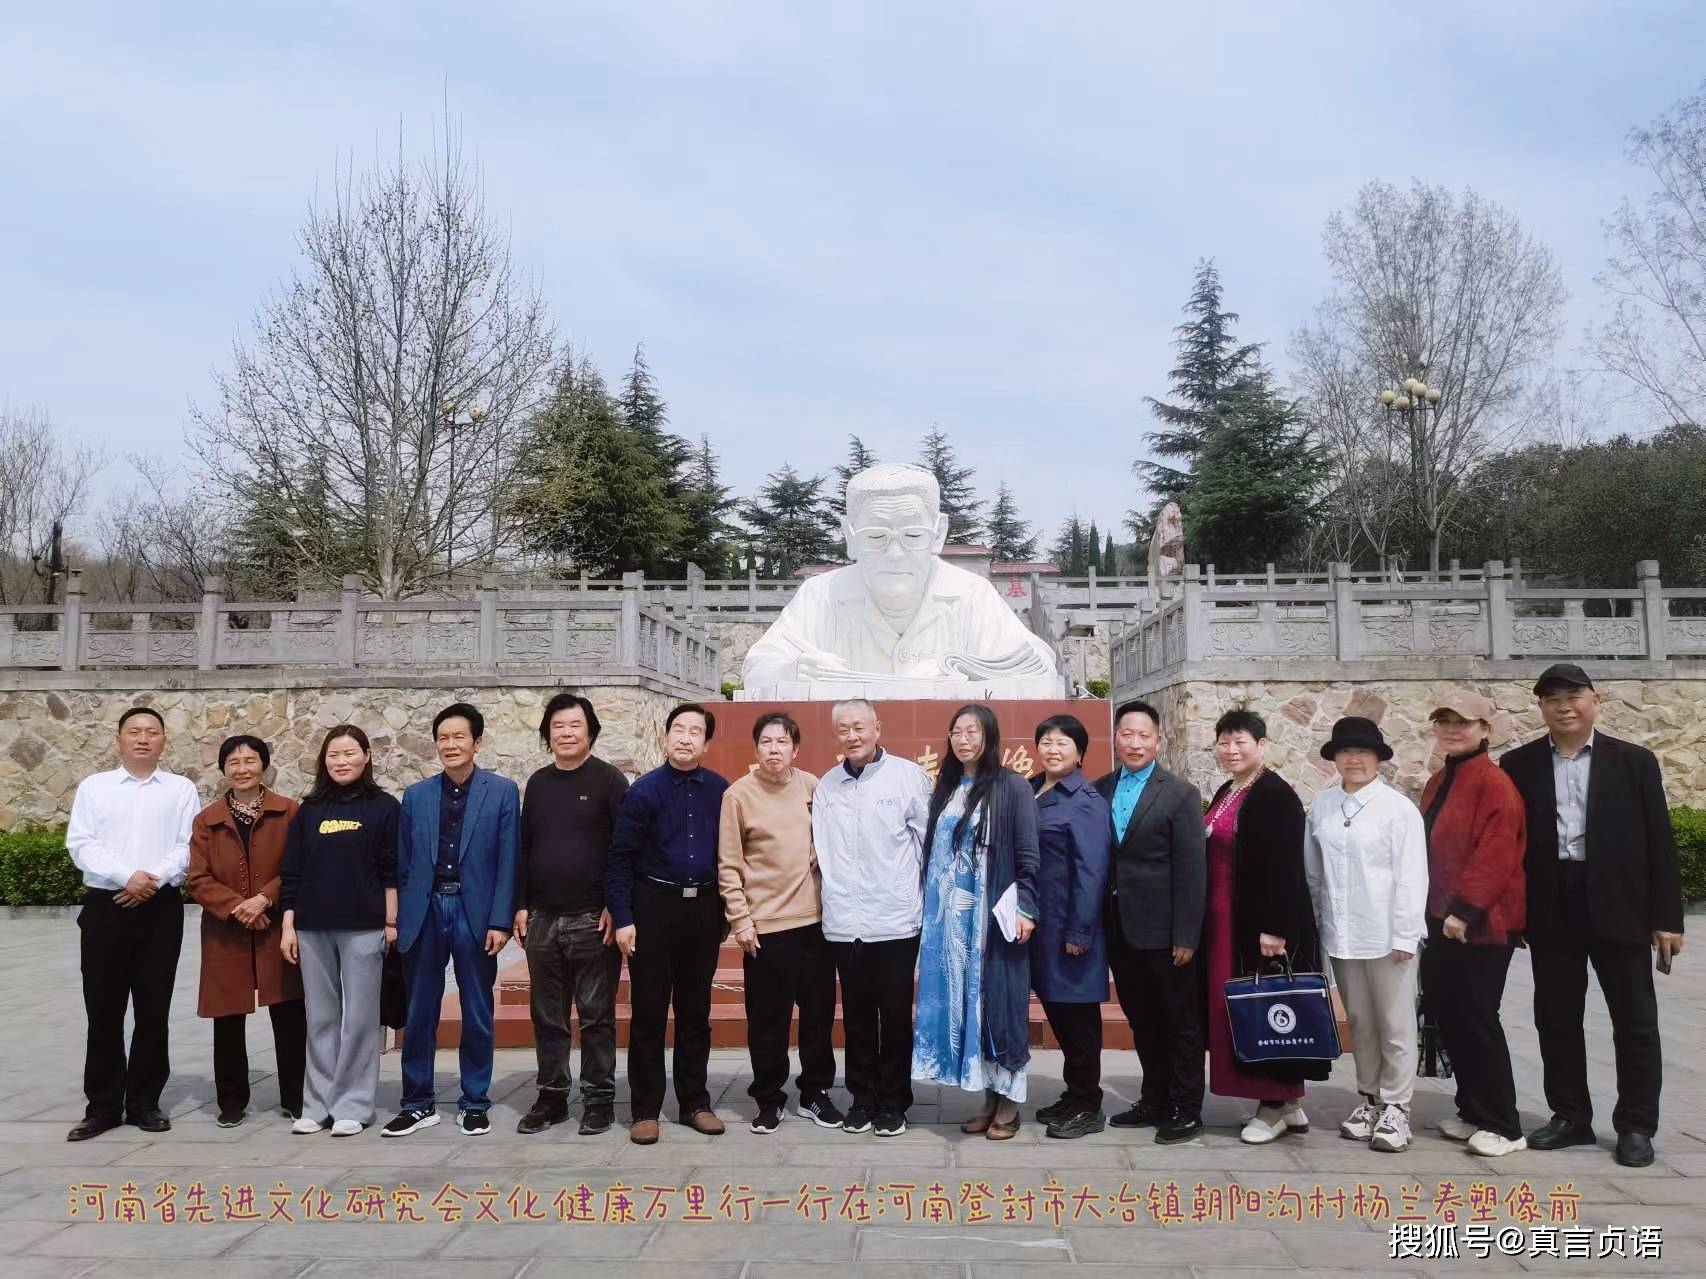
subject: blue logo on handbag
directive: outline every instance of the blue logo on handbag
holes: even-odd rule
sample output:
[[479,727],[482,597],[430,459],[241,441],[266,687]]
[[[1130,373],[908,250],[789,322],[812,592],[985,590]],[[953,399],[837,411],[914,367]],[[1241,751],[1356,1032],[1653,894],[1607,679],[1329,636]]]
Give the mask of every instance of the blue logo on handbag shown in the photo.
[[1333,1061],[1341,1054],[1326,978],[1321,973],[1294,973],[1286,960],[1280,973],[1230,979],[1223,984],[1234,1051],[1240,1062]]

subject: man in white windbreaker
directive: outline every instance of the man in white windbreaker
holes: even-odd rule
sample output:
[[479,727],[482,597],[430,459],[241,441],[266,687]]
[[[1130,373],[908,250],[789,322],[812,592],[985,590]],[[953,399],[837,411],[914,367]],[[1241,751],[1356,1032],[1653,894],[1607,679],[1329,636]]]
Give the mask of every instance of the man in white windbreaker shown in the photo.
[[1408,1114],[1417,1070],[1417,951],[1426,934],[1425,909],[1429,881],[1424,819],[1414,803],[1380,779],[1378,766],[1394,754],[1373,722],[1360,716],[1338,719],[1320,754],[1334,764],[1340,782],[1319,792],[1310,806],[1304,841],[1305,871],[1318,921],[1323,952],[1330,955],[1350,1026],[1360,1103],[1339,1127],[1341,1136],[1390,1154],[1407,1149],[1411,1139]]
[[881,725],[872,702],[851,698],[832,707],[832,722],[844,760],[821,778],[812,803],[813,841],[822,879],[822,931],[834,955],[840,985],[846,1041],[845,1078],[853,1102],[842,1126],[848,1133],[904,1134],[911,1100],[910,1069],[913,1046],[914,981],[923,911],[922,871],[930,789],[927,775],[912,761],[886,753],[880,746]]

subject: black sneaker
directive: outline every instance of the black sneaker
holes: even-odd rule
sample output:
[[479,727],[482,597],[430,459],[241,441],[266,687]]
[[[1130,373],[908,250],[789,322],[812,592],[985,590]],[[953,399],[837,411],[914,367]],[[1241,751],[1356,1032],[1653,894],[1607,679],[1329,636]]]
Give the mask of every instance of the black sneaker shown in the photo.
[[1141,1101],[1139,1103],[1112,1116],[1108,1123],[1115,1127],[1156,1127],[1168,1118],[1165,1107]]
[[458,1117],[458,1125],[463,1135],[486,1135],[490,1130],[490,1122],[488,1114],[485,1110],[461,1110]]
[[798,1102],[796,1112],[799,1116],[810,1119],[818,1126],[828,1128],[843,1128],[845,1117],[827,1094],[819,1094],[808,1101],[804,1096]]
[[858,1134],[869,1132],[874,1128],[871,1112],[863,1106],[855,1104],[848,1110],[842,1125],[843,1132]]
[[1047,1125],[1067,1117],[1074,1113],[1074,1107],[1063,1097],[1048,1106],[1039,1107],[1035,1114],[1037,1122]]
[[383,1127],[381,1137],[403,1137],[420,1129],[436,1126],[441,1121],[434,1106],[418,1109],[404,1109]]
[[1046,1128],[1046,1135],[1050,1138],[1071,1140],[1103,1131],[1106,1125],[1105,1117],[1102,1111],[1080,1110],[1057,1119]]
[[875,1135],[879,1137],[892,1137],[903,1135],[907,1130],[904,1113],[894,1110],[878,1111],[874,1124]]
[[750,1126],[751,1132],[761,1135],[769,1135],[777,1131],[783,1121],[784,1111],[782,1107],[774,1104],[762,1105]]
[[565,1099],[558,1097],[554,1098],[541,1095],[518,1123],[516,1131],[523,1135],[532,1135],[564,1121],[568,1116],[568,1105]]
[[1191,1140],[1201,1135],[1204,1126],[1199,1115],[1179,1111],[1175,1111],[1165,1120],[1157,1125],[1154,1141],[1160,1144],[1175,1144]]
[[614,1124],[614,1110],[611,1104],[586,1104],[578,1130],[578,1135],[597,1135],[609,1131]]
[[231,1128],[241,1125],[246,1117],[246,1111],[241,1108],[222,1110],[217,1117],[216,1122],[220,1128]]

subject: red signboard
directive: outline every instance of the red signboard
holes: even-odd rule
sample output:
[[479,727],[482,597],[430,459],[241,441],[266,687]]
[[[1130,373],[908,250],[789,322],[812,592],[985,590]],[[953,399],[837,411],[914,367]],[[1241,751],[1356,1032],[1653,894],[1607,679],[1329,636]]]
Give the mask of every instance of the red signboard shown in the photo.
[[[830,719],[831,702],[714,702],[717,730],[703,763],[731,780],[755,766],[751,727],[759,716],[776,709],[786,710],[801,727],[802,739],[796,765],[820,777],[841,759]],[[1001,726],[1003,763],[1025,777],[1042,772],[1034,748],[1035,725],[1055,714],[1072,714],[1084,723],[1091,741],[1083,769],[1093,779],[1113,769],[1111,705],[1107,700],[1001,700],[990,704]],[[946,748],[950,718],[958,707],[955,702],[935,700],[876,701],[884,750],[913,759],[934,778]]]

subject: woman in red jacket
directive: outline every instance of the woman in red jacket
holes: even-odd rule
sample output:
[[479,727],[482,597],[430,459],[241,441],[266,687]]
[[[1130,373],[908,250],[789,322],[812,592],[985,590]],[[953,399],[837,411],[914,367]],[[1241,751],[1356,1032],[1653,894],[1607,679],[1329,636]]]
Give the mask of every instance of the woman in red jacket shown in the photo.
[[1447,1138],[1466,1141],[1471,1152],[1491,1158],[1527,1148],[1519,1121],[1511,1062],[1499,1014],[1509,963],[1525,923],[1525,807],[1513,784],[1487,753],[1493,702],[1468,690],[1453,690],[1440,699],[1430,718],[1446,765],[1427,782],[1421,804],[1428,835],[1430,881],[1427,906],[1429,934],[1422,958],[1423,999],[1442,1034],[1455,1067],[1457,1116],[1438,1125]]

